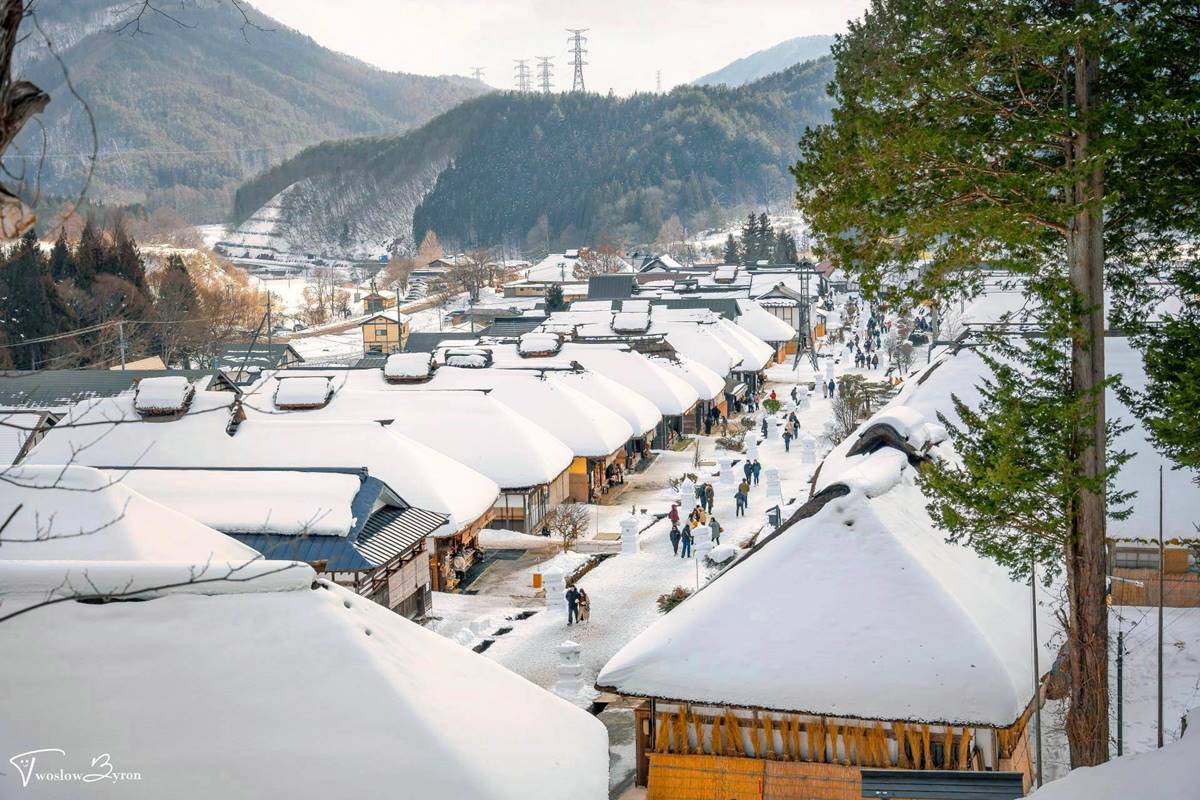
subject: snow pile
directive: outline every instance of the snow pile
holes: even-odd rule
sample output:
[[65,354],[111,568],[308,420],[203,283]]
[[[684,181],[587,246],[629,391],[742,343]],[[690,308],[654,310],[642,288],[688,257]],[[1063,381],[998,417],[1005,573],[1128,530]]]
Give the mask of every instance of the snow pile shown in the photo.
[[161,377],[142,378],[138,383],[135,392],[134,406],[139,413],[146,415],[165,415],[178,413],[184,410],[190,402],[195,392],[194,386],[187,378],[180,376],[165,376]]
[[[117,474],[111,476],[85,466],[20,466],[8,469],[0,486],[0,507],[18,510],[3,533],[0,559],[46,560],[69,559],[182,561],[190,558],[201,564],[207,559],[235,561],[256,558],[256,551],[132,490]],[[0,581],[7,591],[10,584]]]
[[[1152,797],[1156,800],[1194,800],[1197,795],[1197,765],[1200,761],[1200,733],[1193,732],[1176,741],[1165,745],[1162,749],[1120,757],[1096,767],[1082,767],[1073,770],[1063,778],[1052,782],[1029,795],[1030,800],[1124,800],[1135,797]],[[1194,709],[1187,715],[1193,726],[1200,726],[1200,709]]]
[[333,393],[333,384],[327,377],[319,376],[290,377],[278,380],[273,402],[278,409],[295,410],[319,408],[327,404]]
[[[513,800],[531,795],[599,800],[607,797],[607,738],[603,724],[517,675],[364,598],[315,577],[309,567],[282,565],[286,573],[237,583],[222,581],[186,587],[144,602],[95,605],[61,602],[9,620],[0,629],[0,684],[7,725],[0,727],[0,750],[20,754],[44,741],[63,752],[38,754],[35,772],[87,771],[100,742],[116,770],[137,770],[145,779],[121,784],[136,797],[160,796],[163,776],[190,775],[169,792],[176,800],[203,800],[218,796],[273,797],[350,796],[368,794],[383,786],[402,786],[408,795]],[[313,692],[334,691],[352,713],[333,714],[314,725]],[[26,580],[27,599],[5,598],[12,604],[40,599],[60,575],[46,574],[40,588]],[[46,784],[37,796],[74,797],[80,793],[70,784]],[[7,769],[0,782],[4,796],[20,794],[18,771]],[[164,736],[163,719],[184,721]],[[212,769],[196,770],[197,752]],[[180,691],[181,675],[187,675],[187,691]]]
[[479,535],[479,545],[486,549],[540,549],[556,545],[556,540],[546,536],[531,535],[515,531],[496,529],[482,529]]
[[425,353],[395,353],[388,357],[383,368],[385,378],[390,382],[421,382],[429,379],[432,374],[434,367],[432,355]]
[[305,534],[319,536],[346,536],[356,523],[350,508],[361,486],[358,475],[308,472],[134,469],[110,474],[126,486],[151,499],[219,531],[227,533]]
[[553,333],[531,332],[521,335],[518,344],[518,352],[523,357],[530,357],[542,355],[552,355],[558,353],[562,346],[562,339],[560,335]]

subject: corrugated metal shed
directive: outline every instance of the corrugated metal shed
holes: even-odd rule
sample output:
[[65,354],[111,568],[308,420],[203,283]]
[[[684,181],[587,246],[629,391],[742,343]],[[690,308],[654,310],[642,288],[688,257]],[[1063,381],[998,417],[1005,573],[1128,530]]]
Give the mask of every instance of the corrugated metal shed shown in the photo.
[[1011,800],[1024,797],[1023,776],[1018,772],[989,772],[922,770],[877,770],[863,769],[862,774],[862,798],[903,798],[907,800]]
[[75,370],[48,370],[0,373],[0,405],[9,408],[28,408],[51,409],[60,408],[91,398],[115,396],[130,390],[141,378],[172,376],[183,376],[193,381],[216,376],[221,386],[209,384],[212,389],[227,388],[235,391],[234,383],[221,373],[213,370],[129,370],[79,369]]

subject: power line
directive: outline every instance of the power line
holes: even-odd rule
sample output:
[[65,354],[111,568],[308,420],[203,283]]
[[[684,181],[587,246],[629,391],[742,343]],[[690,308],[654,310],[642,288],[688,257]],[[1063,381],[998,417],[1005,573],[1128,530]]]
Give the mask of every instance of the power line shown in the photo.
[[538,63],[537,66],[541,91],[544,93],[550,93],[552,89],[553,56],[538,56],[536,58]]
[[583,60],[588,51],[585,46],[588,40],[583,34],[589,29],[565,29],[572,35],[568,39],[568,43],[572,47],[567,51],[573,58],[574,73],[572,91],[581,92],[586,91],[583,72],[583,67],[588,63]]

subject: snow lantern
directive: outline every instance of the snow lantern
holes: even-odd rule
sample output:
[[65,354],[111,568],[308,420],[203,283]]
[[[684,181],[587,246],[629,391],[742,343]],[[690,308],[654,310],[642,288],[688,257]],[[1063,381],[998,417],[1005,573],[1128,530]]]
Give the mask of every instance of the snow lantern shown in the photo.
[[693,529],[692,533],[693,537],[693,545],[692,552],[694,557],[698,559],[702,559],[713,549],[712,532],[710,527],[706,524],[700,525]]
[[802,444],[802,462],[808,464],[816,463],[816,441],[811,437],[804,437]]
[[782,497],[781,484],[778,469],[774,468],[769,468],[765,470],[766,476],[766,490],[768,499],[773,497],[782,502]]
[[825,379],[827,383],[834,378],[834,360],[831,358],[827,358],[825,364]]
[[744,446],[745,452],[748,458],[753,459],[757,458],[758,454],[758,444],[756,432],[752,430],[746,433],[744,440]]
[[558,679],[553,690],[559,696],[569,700],[575,700],[583,689],[581,654],[581,646],[574,641],[568,640],[554,648],[558,656]]
[[565,579],[562,570],[557,567],[552,567],[543,572],[543,580],[545,588],[546,607],[548,612],[566,616],[567,606],[565,595]]
[[719,456],[718,461],[720,474],[719,483],[723,485],[731,485],[735,484],[732,466],[732,459],[727,453]]
[[774,416],[770,416],[767,420],[768,424],[768,431],[767,438],[771,440],[778,440],[780,437],[780,433],[779,429],[780,425],[780,421],[778,417]]
[[620,520],[621,552],[625,554],[635,554],[639,553],[640,549],[638,537],[638,524],[636,519],[631,515],[627,515]]
[[695,490],[696,486],[694,481],[686,477],[681,482],[679,488],[682,506],[686,513],[697,504]]

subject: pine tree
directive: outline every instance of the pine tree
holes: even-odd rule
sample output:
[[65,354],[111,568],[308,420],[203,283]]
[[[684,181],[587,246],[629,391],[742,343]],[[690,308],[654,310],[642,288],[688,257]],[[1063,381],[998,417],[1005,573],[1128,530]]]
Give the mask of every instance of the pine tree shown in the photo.
[[89,289],[94,282],[98,274],[103,271],[106,259],[106,249],[96,225],[94,218],[89,215],[84,224],[74,258],[74,269],[72,277],[79,288],[85,290]]
[[562,311],[566,309],[567,305],[565,301],[562,286],[556,283],[551,285],[548,289],[545,298],[545,309],[547,313]]
[[774,249],[772,261],[777,264],[794,264],[798,263],[798,257],[796,245],[794,237],[784,229],[780,229],[775,239]]
[[757,217],[751,212],[741,229],[741,264],[750,266],[756,263],[760,250]]
[[59,234],[49,256],[49,268],[51,276],[57,281],[62,281],[75,275],[74,257],[67,243],[65,232],[65,228],[60,228]]
[[774,232],[772,228],[767,214],[763,211],[758,217],[756,228],[756,257],[755,262],[760,260],[767,261],[771,259],[775,238]]
[[723,259],[725,265],[735,265],[741,263],[742,254],[737,241],[733,234],[729,234],[725,243]]
[[[1181,223],[1196,227],[1179,209],[1195,207],[1194,153],[1197,82],[1182,76],[1194,72],[1197,38],[1186,14],[1168,0],[1119,5],[1087,0],[1048,5],[1025,0],[929,3],[918,0],[874,0],[862,21],[854,23],[836,49],[833,124],[806,132],[795,168],[799,206],[812,225],[820,252],[856,275],[866,294],[899,303],[972,293],[979,288],[979,264],[1025,274],[1032,302],[1051,311],[1064,327],[1055,341],[1070,345],[1068,388],[1057,413],[1059,451],[1026,452],[1069,467],[1070,489],[1055,496],[1059,506],[1043,509],[1070,523],[1049,568],[1064,566],[1068,574],[1067,651],[1071,679],[1066,728],[1074,766],[1094,765],[1107,760],[1109,732],[1105,522],[1106,446],[1103,300],[1106,270],[1132,270],[1152,260],[1160,236]],[[987,414],[965,421],[963,447],[987,430]],[[1110,261],[1105,249],[1124,245],[1134,250]],[[1031,370],[1050,370],[1052,363],[1038,358],[1027,364]],[[1008,399],[1000,396],[988,411],[1000,414]],[[942,516],[948,525],[970,516]],[[1004,448],[1003,436],[986,440]]]
[[109,255],[109,271],[140,289],[144,289],[146,284],[146,276],[144,263],[135,241],[128,234],[123,223],[118,219],[114,232],[113,238],[114,242]]
[[22,342],[39,339],[58,332],[58,317],[52,296],[55,291],[54,283],[47,270],[46,261],[42,255],[35,231],[29,230],[8,254],[5,272],[8,291],[5,301],[5,326],[7,337],[12,347],[12,359],[16,369],[35,369],[43,365],[56,348],[54,343],[38,343],[19,346]]

